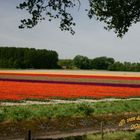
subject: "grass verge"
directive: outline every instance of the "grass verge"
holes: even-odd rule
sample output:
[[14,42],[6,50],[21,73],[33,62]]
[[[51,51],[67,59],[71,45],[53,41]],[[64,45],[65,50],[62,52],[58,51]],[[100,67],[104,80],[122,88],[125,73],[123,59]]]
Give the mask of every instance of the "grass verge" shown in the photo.
[[73,104],[71,103],[63,104],[59,104],[41,105],[35,105],[17,106],[0,106],[0,121],[12,121],[29,120],[39,118],[53,119],[54,118],[73,117],[82,117],[94,115],[110,114],[115,114],[129,112],[135,112],[139,113],[140,111],[140,101],[138,100],[125,100],[121,101],[111,101],[107,102],[103,101],[102,102],[90,103],[86,102]]
[[[131,132],[127,131],[119,131],[117,132],[113,132],[105,133],[104,136],[104,140],[140,140],[140,131]],[[100,134],[96,134],[94,135],[89,135],[85,137],[86,138],[82,140],[101,140],[101,135]]]

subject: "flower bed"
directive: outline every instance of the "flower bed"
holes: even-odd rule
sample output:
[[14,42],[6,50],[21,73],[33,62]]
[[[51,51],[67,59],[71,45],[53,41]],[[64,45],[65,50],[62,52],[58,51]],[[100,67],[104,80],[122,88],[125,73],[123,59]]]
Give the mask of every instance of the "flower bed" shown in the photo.
[[[125,77],[105,76],[101,76],[79,75],[72,75],[40,74],[12,74],[8,73],[6,74],[0,74],[0,76],[5,75],[5,78],[5,79],[1,77],[0,84],[0,100],[12,100],[33,99],[38,99],[59,98],[84,98],[82,97],[90,98],[94,98],[115,97],[140,97],[140,77]],[[37,80],[34,78],[43,78],[46,77],[54,77],[53,81],[42,80]],[[6,76],[11,76],[9,79]],[[100,81],[96,80],[100,78]],[[76,82],[74,81],[77,80]],[[90,81],[91,83],[88,82]],[[113,82],[115,81],[116,83]]]

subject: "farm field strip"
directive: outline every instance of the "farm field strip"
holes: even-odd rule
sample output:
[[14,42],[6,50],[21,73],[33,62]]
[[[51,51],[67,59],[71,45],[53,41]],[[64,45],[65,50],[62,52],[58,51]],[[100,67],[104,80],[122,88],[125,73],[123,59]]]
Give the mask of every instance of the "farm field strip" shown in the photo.
[[85,97],[96,98],[115,97],[132,97],[137,96],[135,97],[140,97],[140,88],[126,87],[122,87],[106,86],[92,85],[88,85],[68,84],[64,84],[44,83],[40,83],[24,82],[20,82],[4,81],[0,81],[0,99],[3,100],[21,100],[29,98],[30,99],[35,98],[33,99],[57,98],[76,98]]
[[117,81],[119,82],[114,81],[110,82],[112,81],[105,81],[107,82],[103,81],[98,82],[100,81],[91,81],[93,82],[89,81],[91,82],[86,81],[82,80],[84,81],[74,81],[76,80],[72,81],[68,81],[64,80],[66,81],[56,80],[34,80],[30,79],[32,80],[27,79],[29,80],[23,79],[7,79],[3,78],[5,79],[0,79],[0,81],[4,81],[19,82],[25,82],[29,83],[27,82],[34,83],[43,83],[58,84],[69,84],[73,85],[74,84],[86,86],[89,85],[103,86],[107,86],[120,87],[127,87],[140,88],[140,84],[138,84],[138,82],[135,83],[131,81],[132,82],[127,82],[123,83],[125,82],[121,82]]
[[39,72],[35,73],[12,73],[0,72],[0,76],[24,76],[31,77],[29,76],[35,77],[33,76],[39,77],[43,76],[44,77],[55,77],[56,79],[56,77],[60,78],[58,77],[71,78],[88,78],[103,79],[111,79],[126,80],[140,80],[140,75],[134,76],[136,75],[130,75],[132,76],[128,75],[129,76],[123,75],[112,75],[114,74],[109,75],[103,74],[105,75],[97,75],[99,74],[95,75],[91,75],[85,74],[87,75],[81,74],[76,74],[78,75],[74,74],[61,74],[53,73],[55,74],[48,73],[40,74]]
[[39,69],[34,70],[27,69],[23,70],[0,70],[0,73],[5,73],[20,74],[44,74],[59,75],[82,75],[87,76],[85,75],[90,76],[112,76],[119,77],[117,76],[126,77],[140,77],[140,72],[127,72],[121,71],[123,72],[119,71],[105,71],[89,70],[53,70],[47,69],[43,70]]
[[81,75],[49,74],[43,74],[35,73],[37,74],[21,73],[2,73],[1,71],[0,76],[0,100],[14,100],[35,99],[40,99],[61,98],[84,98],[82,97],[91,98],[96,98],[115,97],[119,98],[130,97],[140,97],[140,77],[123,77],[119,76],[115,77],[114,75],[110,76],[105,76]]
[[65,75],[53,74],[55,75],[49,74],[31,74],[20,74],[0,73],[0,80],[19,81],[23,81],[28,82],[26,81],[33,82],[49,82],[55,83],[53,82],[60,83],[67,83],[72,84],[74,83],[81,84],[79,83],[84,84],[108,84],[113,85],[111,84],[121,85],[121,83],[123,87],[124,85],[129,86],[134,85],[139,86],[140,84],[140,77],[123,77],[105,76],[96,76],[78,75]]

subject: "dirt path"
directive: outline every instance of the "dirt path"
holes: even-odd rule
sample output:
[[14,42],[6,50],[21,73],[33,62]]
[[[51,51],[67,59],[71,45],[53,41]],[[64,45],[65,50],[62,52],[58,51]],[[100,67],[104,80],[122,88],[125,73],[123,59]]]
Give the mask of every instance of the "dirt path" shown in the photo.
[[34,104],[38,105],[42,105],[57,104],[62,104],[77,103],[81,103],[86,102],[91,103],[100,102],[104,102],[108,101],[106,102],[118,101],[133,100],[140,100],[140,98],[134,98],[122,99],[110,98],[106,98],[104,99],[100,99],[96,100],[90,99],[85,99],[69,100],[60,100],[56,99],[56,100],[54,99],[50,100],[52,99],[45,101],[28,101],[24,100],[18,103],[19,102],[8,102],[2,101],[0,102],[0,106],[12,106],[27,105],[36,105]]

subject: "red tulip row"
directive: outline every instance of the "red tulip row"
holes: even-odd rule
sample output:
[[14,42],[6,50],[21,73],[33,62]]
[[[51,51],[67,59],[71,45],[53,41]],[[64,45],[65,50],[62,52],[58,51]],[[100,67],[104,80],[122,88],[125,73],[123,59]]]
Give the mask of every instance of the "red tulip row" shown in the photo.
[[111,86],[99,85],[88,85],[72,84],[48,83],[32,82],[28,82],[8,81],[0,81],[0,100],[18,100],[30,98],[38,99],[53,98],[59,97],[60,98],[73,98],[86,97],[95,98],[114,97],[130,97],[139,96],[140,98],[140,87],[134,88],[136,87],[124,87],[109,85]]

